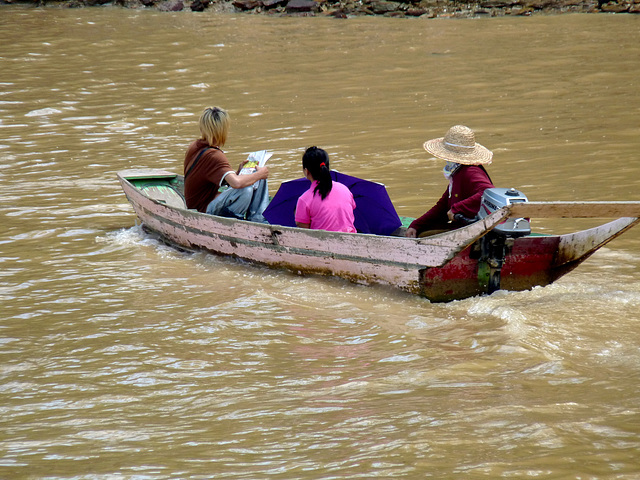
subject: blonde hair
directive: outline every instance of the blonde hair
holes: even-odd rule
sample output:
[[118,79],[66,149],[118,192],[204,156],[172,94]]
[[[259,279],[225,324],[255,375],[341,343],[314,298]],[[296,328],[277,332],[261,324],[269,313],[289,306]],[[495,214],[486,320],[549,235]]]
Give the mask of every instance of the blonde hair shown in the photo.
[[230,117],[227,111],[218,107],[206,107],[201,115],[199,122],[199,126],[202,137],[211,146],[222,147],[225,143],[227,138],[230,122]]

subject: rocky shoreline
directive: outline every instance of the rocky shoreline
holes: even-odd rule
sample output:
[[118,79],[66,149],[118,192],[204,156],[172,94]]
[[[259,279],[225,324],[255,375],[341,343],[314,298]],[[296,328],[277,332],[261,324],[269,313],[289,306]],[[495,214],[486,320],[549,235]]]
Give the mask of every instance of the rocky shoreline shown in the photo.
[[61,0],[37,0],[28,2],[17,0],[0,0],[0,4],[29,4],[43,7],[78,8],[111,5],[132,9],[154,9],[159,11],[174,12],[181,11],[259,14],[278,16],[329,16],[340,18],[359,16],[415,17],[436,18],[449,17],[456,18],[468,18],[485,16],[494,17],[513,15],[556,14],[567,13],[617,13],[640,14],[640,0],[479,0],[475,1],[441,0]]

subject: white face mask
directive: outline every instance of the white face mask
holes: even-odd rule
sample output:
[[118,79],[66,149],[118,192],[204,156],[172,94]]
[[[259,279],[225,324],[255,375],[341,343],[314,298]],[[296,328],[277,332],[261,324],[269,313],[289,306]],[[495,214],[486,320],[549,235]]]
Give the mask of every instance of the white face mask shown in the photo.
[[447,161],[443,170],[444,177],[448,180],[452,177],[451,176],[455,173],[455,171],[462,165],[454,162]]

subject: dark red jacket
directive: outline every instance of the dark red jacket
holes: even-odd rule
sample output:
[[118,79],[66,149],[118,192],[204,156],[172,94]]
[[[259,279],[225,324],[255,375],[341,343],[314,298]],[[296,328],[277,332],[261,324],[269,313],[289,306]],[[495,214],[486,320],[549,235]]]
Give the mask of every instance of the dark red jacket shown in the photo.
[[426,230],[452,227],[460,224],[447,224],[448,220],[447,212],[451,209],[454,214],[460,214],[469,218],[474,218],[478,212],[482,195],[485,189],[494,187],[490,178],[484,167],[477,165],[462,165],[452,176],[451,196],[448,187],[435,205],[423,215],[411,223],[410,227],[416,229],[418,234]]

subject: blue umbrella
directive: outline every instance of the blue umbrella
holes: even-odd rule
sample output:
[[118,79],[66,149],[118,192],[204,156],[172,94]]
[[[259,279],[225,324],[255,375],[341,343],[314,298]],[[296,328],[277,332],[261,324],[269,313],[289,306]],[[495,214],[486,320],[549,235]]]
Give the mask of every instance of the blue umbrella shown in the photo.
[[[356,205],[354,212],[355,220],[354,224],[358,232],[382,235],[389,235],[403,224],[397,214],[384,185],[379,183],[368,181],[332,170],[331,173],[332,179],[347,186],[353,194]],[[277,225],[290,226],[295,226],[295,210],[298,198],[310,188],[311,182],[304,178],[282,182],[278,191],[263,214],[269,223]]]

